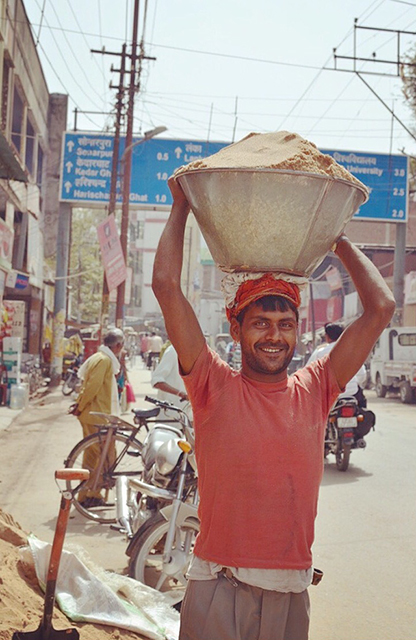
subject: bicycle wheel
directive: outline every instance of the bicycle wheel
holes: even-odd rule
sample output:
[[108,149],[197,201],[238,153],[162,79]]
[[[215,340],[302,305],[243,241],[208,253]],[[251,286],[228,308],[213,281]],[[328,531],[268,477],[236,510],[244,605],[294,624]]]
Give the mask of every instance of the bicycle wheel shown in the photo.
[[191,519],[176,527],[176,532],[172,547],[172,553],[173,559],[169,567],[164,566],[163,561],[164,546],[170,522],[158,513],[147,520],[137,532],[129,563],[129,576],[157,590],[164,592],[169,592],[169,598],[172,603],[178,603],[182,601],[187,583],[186,575],[192,554],[196,536],[199,530],[199,523]]
[[[140,476],[143,470],[141,457],[142,445],[137,439],[130,440],[128,436],[122,433],[114,433],[112,439],[111,455],[107,454],[107,458],[103,463],[101,476],[95,489],[100,492],[102,504],[91,504],[92,500],[87,501],[85,493],[89,490],[88,484],[84,482],[80,484],[76,481],[67,481],[67,489],[73,493],[73,503],[75,507],[83,516],[100,523],[117,523],[116,512],[116,480],[118,476]],[[93,473],[98,464],[97,460],[102,454],[106,438],[108,432],[103,430],[88,436],[82,440],[73,448],[65,462],[65,468],[85,468],[90,470],[91,476],[90,481],[96,481]],[[135,500],[135,495],[130,495],[129,502]]]

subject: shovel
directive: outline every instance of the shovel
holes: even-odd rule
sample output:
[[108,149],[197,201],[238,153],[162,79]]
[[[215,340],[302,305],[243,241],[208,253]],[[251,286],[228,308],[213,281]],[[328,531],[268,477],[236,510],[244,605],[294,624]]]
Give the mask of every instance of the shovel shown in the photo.
[[[45,594],[44,608],[43,617],[37,630],[25,632],[21,632],[17,631],[13,633],[12,640],[79,640],[79,634],[78,630],[74,628],[70,628],[63,630],[55,630],[52,625],[52,618],[55,599],[55,592],[60,560],[67,526],[72,498],[72,493],[69,491],[63,491],[50,557]],[[55,479],[70,480],[88,480],[89,476],[89,471],[80,469],[63,469],[55,472]]]

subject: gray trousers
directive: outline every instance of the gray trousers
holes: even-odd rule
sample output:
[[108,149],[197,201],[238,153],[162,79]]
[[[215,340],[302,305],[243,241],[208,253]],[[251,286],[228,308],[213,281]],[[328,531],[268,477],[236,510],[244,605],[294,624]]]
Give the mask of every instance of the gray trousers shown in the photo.
[[224,575],[219,575],[218,579],[199,581],[189,579],[181,611],[181,623],[179,640],[307,640],[309,624],[309,597],[306,590],[301,593],[281,593],[255,587],[239,582],[234,587]]

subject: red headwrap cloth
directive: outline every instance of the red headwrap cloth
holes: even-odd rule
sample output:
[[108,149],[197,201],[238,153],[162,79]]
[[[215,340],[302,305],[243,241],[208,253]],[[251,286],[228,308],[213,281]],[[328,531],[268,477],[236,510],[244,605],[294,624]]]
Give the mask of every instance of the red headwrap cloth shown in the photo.
[[251,303],[265,296],[272,295],[284,297],[292,302],[296,307],[300,307],[300,293],[299,288],[296,284],[290,283],[280,279],[276,279],[272,273],[266,273],[261,278],[255,279],[250,279],[243,282],[239,287],[232,308],[226,308],[227,317],[229,321],[238,314]]

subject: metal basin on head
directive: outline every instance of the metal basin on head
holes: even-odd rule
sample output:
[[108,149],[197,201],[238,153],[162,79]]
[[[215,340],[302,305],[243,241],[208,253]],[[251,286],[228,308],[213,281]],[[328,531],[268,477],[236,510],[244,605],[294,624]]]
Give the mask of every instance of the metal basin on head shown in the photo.
[[220,268],[226,271],[280,271],[308,277],[321,262],[356,211],[368,198],[368,191],[352,182],[324,175],[294,171],[271,169],[197,169],[182,173],[176,177],[189,202],[214,260]]

